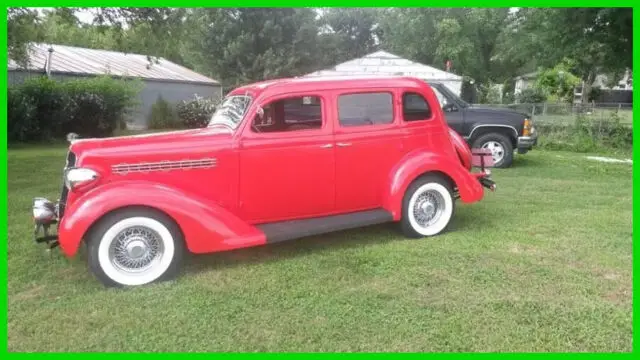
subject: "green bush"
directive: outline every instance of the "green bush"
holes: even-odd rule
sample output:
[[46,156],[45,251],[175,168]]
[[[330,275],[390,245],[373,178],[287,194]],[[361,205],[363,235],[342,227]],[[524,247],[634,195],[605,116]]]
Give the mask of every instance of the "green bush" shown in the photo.
[[173,109],[169,103],[160,96],[159,96],[156,102],[152,105],[150,113],[148,119],[148,127],[151,129],[169,129],[178,127],[175,114]]
[[544,103],[546,100],[546,94],[540,89],[536,87],[524,89],[516,95],[516,100],[520,103],[529,104],[533,104]]
[[72,80],[60,82],[44,77],[32,78],[23,83],[9,87],[7,104],[8,118],[8,142],[31,142],[64,139],[67,133],[74,132],[83,137],[98,137],[109,136],[122,123],[132,107],[136,105],[136,96],[140,89],[139,83],[135,81],[119,80],[105,77]]
[[212,99],[203,98],[195,95],[193,99],[181,101],[177,106],[177,111],[180,122],[187,128],[201,128],[206,127],[211,117],[215,111],[217,103]]

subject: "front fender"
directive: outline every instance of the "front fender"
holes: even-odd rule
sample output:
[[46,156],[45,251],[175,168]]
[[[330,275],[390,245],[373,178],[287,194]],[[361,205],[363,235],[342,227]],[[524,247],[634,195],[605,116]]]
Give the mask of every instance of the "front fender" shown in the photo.
[[75,255],[83,238],[92,225],[106,214],[112,211],[129,206],[143,206],[153,208],[165,213],[175,221],[183,233],[187,249],[194,253],[206,253],[265,244],[265,236],[260,230],[248,224],[220,206],[191,194],[187,194],[176,189],[155,183],[139,181],[106,184],[81,195],[66,210],[58,230],[60,247],[67,256]]
[[425,150],[416,150],[406,155],[397,165],[393,167],[388,178],[387,192],[384,195],[383,207],[388,211],[392,213],[394,220],[400,220],[401,216],[402,202],[405,193],[410,184],[421,175],[430,172],[439,172],[445,174],[454,182],[458,189],[462,201],[466,203],[471,203],[481,200],[484,194],[482,186],[475,176],[472,175],[461,163],[457,158],[451,158],[447,156],[438,155],[432,152]]

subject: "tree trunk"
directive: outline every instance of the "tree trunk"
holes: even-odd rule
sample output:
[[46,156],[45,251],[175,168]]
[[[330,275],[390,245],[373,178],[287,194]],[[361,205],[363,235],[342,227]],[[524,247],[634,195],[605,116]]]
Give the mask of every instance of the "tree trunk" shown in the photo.
[[582,93],[581,102],[584,104],[589,102],[589,95],[591,91],[595,76],[595,72],[592,70],[588,72],[586,80],[584,80],[584,84]]

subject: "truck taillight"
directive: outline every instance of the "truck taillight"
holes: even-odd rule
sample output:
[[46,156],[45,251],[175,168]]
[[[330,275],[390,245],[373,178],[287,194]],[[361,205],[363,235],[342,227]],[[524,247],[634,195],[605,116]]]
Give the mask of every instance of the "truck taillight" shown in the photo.
[[530,136],[531,134],[532,127],[532,123],[530,119],[525,119],[524,122],[523,132],[523,136]]

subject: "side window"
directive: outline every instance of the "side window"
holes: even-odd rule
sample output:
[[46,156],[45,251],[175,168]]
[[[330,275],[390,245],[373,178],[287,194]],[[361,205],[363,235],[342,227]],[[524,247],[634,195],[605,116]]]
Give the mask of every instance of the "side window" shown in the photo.
[[317,129],[322,128],[322,102],[320,97],[314,96],[299,96],[274,101],[263,107],[262,113],[255,116],[252,125],[252,131],[261,133],[268,132],[278,132],[299,131]]
[[365,93],[341,95],[338,100],[338,108],[340,125],[345,127],[352,126],[360,126],[384,124],[388,124],[393,122],[393,110],[392,93],[381,92],[379,93]]
[[432,112],[427,101],[420,94],[408,92],[403,94],[402,103],[403,113],[403,117],[405,121],[410,121],[427,120],[431,118]]

